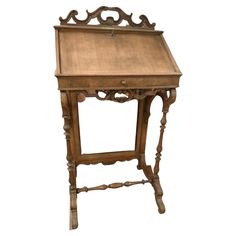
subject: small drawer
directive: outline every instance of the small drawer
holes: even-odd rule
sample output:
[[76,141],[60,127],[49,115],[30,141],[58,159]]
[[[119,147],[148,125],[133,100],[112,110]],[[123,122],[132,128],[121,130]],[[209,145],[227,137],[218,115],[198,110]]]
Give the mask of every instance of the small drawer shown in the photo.
[[107,76],[105,77],[96,76],[90,77],[73,77],[61,76],[58,77],[59,87],[60,90],[80,90],[93,89],[97,90],[101,89],[121,89],[128,88],[126,89],[139,88],[161,88],[165,87],[169,88],[178,87],[179,83],[179,76],[155,76],[157,77],[152,76],[146,77],[148,76],[142,77],[125,77],[121,76],[113,77],[112,78]]

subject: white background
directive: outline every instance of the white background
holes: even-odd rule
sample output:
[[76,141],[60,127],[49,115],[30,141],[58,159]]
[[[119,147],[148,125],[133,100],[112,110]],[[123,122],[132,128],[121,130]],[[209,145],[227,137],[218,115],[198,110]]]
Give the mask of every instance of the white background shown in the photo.
[[[216,235],[236,236],[235,220],[236,216],[236,170],[236,152],[235,73],[236,37],[235,26],[236,18],[234,0],[162,1],[157,0],[135,1],[85,1],[71,0],[13,1],[9,0],[0,2],[0,17],[1,21],[0,36],[0,113],[0,191],[0,235],[81,235],[179,235],[183,236]],[[167,212],[163,215],[158,214],[152,189],[149,185],[87,193],[82,193],[78,198],[79,220],[79,230],[68,231],[68,186],[65,154],[66,150],[62,127],[61,110],[56,78],[53,76],[55,67],[54,32],[53,25],[59,23],[58,16],[65,17],[70,10],[75,9],[82,13],[81,18],[85,16],[85,9],[92,11],[101,5],[118,6],[128,13],[133,12],[136,21],[141,13],[147,15],[151,22],[157,22],[156,28],[165,31],[164,35],[183,74],[176,103],[171,107],[164,139],[164,148],[160,173]],[[124,106],[120,115],[112,116],[114,138],[104,131],[107,122],[93,126],[99,128],[93,131],[97,138],[91,139],[91,120],[87,120],[90,114],[88,110],[83,119],[89,129],[84,128],[84,142],[88,140],[87,147],[91,150],[102,147],[107,137],[109,141],[118,140],[123,145],[128,144],[133,133],[132,116],[135,107],[134,102]],[[142,173],[136,169],[136,160],[105,167],[100,165],[92,166],[83,166],[78,168],[78,186],[93,185],[117,181],[143,179]],[[153,163],[159,130],[160,110],[160,100],[156,99],[152,106],[148,138],[147,155],[149,163]],[[108,118],[98,110],[97,103],[90,102],[90,110],[95,111],[95,116]],[[107,115],[113,104],[104,102]],[[127,118],[127,125],[122,121]]]

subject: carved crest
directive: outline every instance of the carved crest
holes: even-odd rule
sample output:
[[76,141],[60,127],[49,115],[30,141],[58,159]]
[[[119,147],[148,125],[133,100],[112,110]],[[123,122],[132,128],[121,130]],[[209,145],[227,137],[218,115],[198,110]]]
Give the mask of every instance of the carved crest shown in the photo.
[[[102,6],[93,12],[89,13],[87,9],[86,13],[87,11],[87,18],[84,20],[80,20],[76,17],[79,13],[75,10],[72,10],[64,20],[62,17],[59,18],[61,25],[87,25],[92,19],[96,18],[101,26],[119,26],[123,20],[127,21],[128,25],[126,26],[131,27],[138,28],[151,29],[153,30],[155,26],[155,23],[150,23],[148,19],[144,14],[139,17],[141,21],[140,23],[134,23],[132,19],[132,13],[129,15],[124,12],[124,11],[117,7],[110,7]],[[105,11],[110,11],[117,12],[119,16],[117,20],[116,20],[111,16],[106,17],[106,19],[102,19],[102,13]],[[75,23],[70,23],[68,22],[72,19]]]

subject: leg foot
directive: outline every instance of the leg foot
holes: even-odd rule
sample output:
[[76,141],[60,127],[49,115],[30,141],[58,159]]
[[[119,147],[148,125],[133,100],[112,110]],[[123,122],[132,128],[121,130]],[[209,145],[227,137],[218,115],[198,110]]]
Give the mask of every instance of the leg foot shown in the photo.
[[161,214],[165,213],[165,206],[162,199],[163,193],[160,183],[160,181],[158,177],[155,177],[153,180],[153,185],[152,183],[155,193],[155,197],[158,208],[159,213]]
[[77,209],[77,193],[75,192],[71,192],[70,195],[70,230],[78,228],[78,224]]
[[77,210],[70,210],[70,230],[72,230],[78,228],[78,221],[77,214]]
[[70,196],[70,229],[75,229],[78,227],[77,210],[77,204],[76,199],[77,201],[76,180],[77,171],[76,168],[76,162],[74,159],[72,145],[71,141],[72,141],[74,136],[71,134],[73,134],[72,123],[73,116],[72,107],[74,110],[76,106],[77,108],[77,96],[76,99],[76,105],[75,107],[72,103],[71,105],[71,100],[75,101],[75,99],[73,100],[70,92],[61,92],[61,102],[63,114],[64,122],[63,130],[64,128],[65,133],[67,148],[67,157],[68,163],[67,163],[69,174],[69,180],[70,186],[69,190]]
[[158,212],[161,214],[165,213],[165,206],[163,202],[162,197],[160,197],[156,194],[155,193],[156,202],[158,206]]
[[143,169],[142,168],[139,160],[138,162],[137,169],[139,170]]

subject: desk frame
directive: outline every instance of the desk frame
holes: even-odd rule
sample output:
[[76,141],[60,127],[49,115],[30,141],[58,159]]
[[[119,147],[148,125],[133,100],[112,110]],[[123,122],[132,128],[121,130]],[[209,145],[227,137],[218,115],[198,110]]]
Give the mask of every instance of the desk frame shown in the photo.
[[[112,80],[104,80],[98,76],[93,77],[64,75],[56,71],[56,75],[58,78],[64,122],[64,126],[67,148],[67,155],[70,189],[69,187],[70,197],[70,229],[74,229],[78,227],[77,210],[77,194],[95,190],[104,190],[109,188],[113,189],[123,187],[128,187],[133,185],[150,183],[153,188],[158,209],[161,214],[165,212],[165,206],[162,200],[163,193],[160,182],[159,175],[159,164],[161,159],[163,136],[167,121],[166,116],[169,110],[171,104],[175,102],[176,96],[176,87],[178,87],[179,78],[181,74],[169,51],[167,44],[166,46],[176,72],[171,74],[165,74],[157,76],[147,75],[146,85],[138,82],[138,79],[144,77],[141,75],[137,77],[137,84],[135,79],[118,76],[109,76]],[[84,102],[87,97],[95,97],[101,101],[106,100],[122,103],[135,99],[139,100],[138,101],[137,124],[136,131],[135,150],[102,153],[82,154],[81,151],[79,117],[78,102]],[[139,181],[127,181],[123,183],[118,182],[107,185],[105,184],[94,187],[85,187],[77,188],[76,182],[77,174],[77,166],[83,164],[96,164],[101,163],[105,165],[113,164],[118,161],[128,161],[134,159],[138,160],[138,169],[142,170],[147,179]],[[132,14],[128,15],[119,8],[100,7],[95,11],[89,14],[85,20],[76,19],[77,11],[71,11],[65,19],[60,18],[61,25],[54,28],[67,27],[92,27],[87,25],[91,19],[97,18],[100,24],[97,28],[116,27],[115,30],[128,30],[141,31],[151,33],[154,29],[155,24],[150,24],[145,15],[140,16],[141,21],[138,25],[131,20]],[[148,124],[148,120],[150,115],[150,107],[155,96],[161,97],[163,105],[159,139],[156,150],[155,165],[153,168],[146,164],[145,155],[146,140]],[[104,20],[101,15],[102,11],[117,11],[119,15],[118,20],[114,20],[113,17],[108,17]],[[129,24],[130,29],[118,26],[122,20],[126,20]],[[108,83],[107,86],[97,86],[93,81]],[[131,80],[136,86],[129,87],[125,82]],[[83,87],[85,81],[91,84],[88,88]],[[57,56],[57,64],[60,69],[60,56]],[[119,80],[119,86],[112,85]],[[76,23],[74,24],[68,23],[71,19]],[[117,98],[116,94],[122,94],[123,96]],[[104,96],[102,98],[99,92],[103,92]],[[57,44],[57,55],[59,55],[58,48]],[[58,36],[58,30],[55,35]]]
[[[165,212],[165,207],[162,200],[163,192],[161,187],[158,172],[159,174],[159,163],[161,159],[162,146],[163,136],[167,121],[166,116],[169,110],[170,105],[176,100],[176,89],[159,89],[157,90],[149,91],[148,94],[153,93],[152,95],[146,95],[138,100],[138,109],[137,120],[136,135],[135,150],[131,151],[114,152],[90,154],[81,154],[81,149],[79,127],[79,122],[78,107],[77,103],[85,100],[85,94],[90,97],[95,95],[86,93],[83,91],[61,91],[61,101],[63,113],[65,134],[67,145],[67,155],[70,189],[70,229],[74,229],[78,227],[77,212],[77,193],[86,192],[94,190],[104,190],[108,188],[117,188],[125,186],[128,187],[137,184],[141,184],[150,183],[154,189],[155,197],[159,212],[161,214]],[[118,161],[126,161],[136,159],[138,160],[138,169],[142,169],[147,179],[148,180],[134,181],[128,181],[124,183],[114,183],[107,185],[104,184],[99,186],[87,188],[89,187],[77,188],[76,185],[76,180],[77,174],[76,167],[81,164],[96,164],[101,163],[105,165],[112,164]],[[156,96],[160,96],[163,102],[161,123],[159,140],[156,151],[156,160],[154,168],[146,164],[145,157],[146,135],[147,135],[148,121],[150,114],[150,107],[153,100]],[[131,100],[126,98],[116,100],[116,102],[126,102],[123,100]],[[112,99],[110,97],[106,100],[115,100],[114,96]],[[116,90],[112,90],[108,92],[113,92]]]

